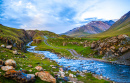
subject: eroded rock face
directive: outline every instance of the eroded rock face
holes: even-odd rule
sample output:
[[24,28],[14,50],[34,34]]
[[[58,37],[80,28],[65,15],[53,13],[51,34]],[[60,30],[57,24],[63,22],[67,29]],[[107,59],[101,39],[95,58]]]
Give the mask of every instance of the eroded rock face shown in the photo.
[[13,59],[9,59],[5,61],[5,65],[8,66],[13,66],[15,69],[16,65],[16,63]]
[[43,72],[44,71],[38,72],[34,74],[39,77],[41,80],[53,83],[56,83],[56,79],[46,71]]
[[3,66],[0,68],[4,71],[13,70],[14,69],[13,66]]

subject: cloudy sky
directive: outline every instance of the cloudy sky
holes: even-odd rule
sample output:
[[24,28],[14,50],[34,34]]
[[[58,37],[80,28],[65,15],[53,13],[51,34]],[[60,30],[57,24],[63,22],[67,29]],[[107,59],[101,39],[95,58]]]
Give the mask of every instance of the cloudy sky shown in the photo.
[[123,15],[129,11],[130,11],[130,0],[0,0],[0,24],[4,24],[3,25],[16,28],[29,29],[36,30],[34,29],[43,30],[48,30],[57,33],[62,33],[67,31],[76,27],[78,27],[87,23],[94,20],[105,20],[118,19]]

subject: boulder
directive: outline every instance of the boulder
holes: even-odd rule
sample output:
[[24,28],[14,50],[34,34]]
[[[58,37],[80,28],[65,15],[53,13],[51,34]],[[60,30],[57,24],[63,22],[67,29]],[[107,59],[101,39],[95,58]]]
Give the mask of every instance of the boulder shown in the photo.
[[122,54],[123,53],[129,50],[128,49],[127,47],[120,47],[119,50]]
[[63,68],[61,68],[58,70],[63,72]]
[[118,41],[119,40],[115,37],[113,37],[107,41],[110,43],[117,43]]
[[1,47],[5,48],[5,45],[3,44],[2,43]]
[[99,46],[101,47],[101,48],[105,46],[105,45],[104,41],[102,44],[101,42]]
[[14,50],[13,53],[15,55],[19,54],[18,53],[17,50]]
[[12,70],[8,70],[4,75],[4,77],[13,79],[19,83],[26,83],[24,82],[29,83],[33,83],[35,80],[35,75],[33,74],[26,74],[21,71]]
[[65,77],[65,73],[61,71],[59,71],[59,76],[64,77]]
[[106,55],[101,58],[105,59],[110,58],[116,57],[115,56],[111,50],[108,51],[104,54]]
[[73,78],[75,76],[73,74],[69,74],[69,77]]
[[39,71],[43,71],[43,68],[40,66],[36,66],[35,69],[37,69]]
[[115,47],[113,46],[111,46],[110,49],[115,50]]
[[128,37],[127,35],[123,34],[124,35],[120,35],[119,34],[118,39],[124,39]]
[[93,44],[92,42],[91,47],[93,50],[96,46],[96,44],[94,43]]
[[32,72],[32,70],[29,70],[29,72]]
[[100,51],[99,54],[102,55],[103,55],[103,51]]
[[12,49],[12,45],[7,45],[6,48],[8,49]]
[[43,71],[39,72],[36,72],[35,75],[39,77],[41,80],[53,83],[56,83],[56,79],[46,71],[43,72]]
[[14,69],[13,66],[3,66],[0,68],[4,71],[6,71]]
[[5,65],[7,66],[11,66],[16,67],[16,63],[13,59],[9,59],[5,61]]

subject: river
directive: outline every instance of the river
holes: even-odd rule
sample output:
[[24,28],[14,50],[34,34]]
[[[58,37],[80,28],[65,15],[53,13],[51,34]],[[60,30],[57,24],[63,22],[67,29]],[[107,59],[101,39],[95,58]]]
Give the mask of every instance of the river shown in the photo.
[[45,57],[56,62],[60,65],[61,65],[65,68],[67,67],[68,70],[75,71],[79,70],[80,71],[86,71],[86,70],[91,72],[92,73],[99,75],[101,75],[106,78],[110,78],[108,79],[115,82],[123,82],[128,83],[128,82],[130,83],[130,66],[124,65],[114,64],[100,61],[92,60],[76,60],[72,59],[60,58],[55,54],[48,51],[39,51],[35,50],[35,47],[37,46],[31,46],[29,45],[33,42],[30,42],[26,45],[31,47],[26,50],[30,52],[46,55],[45,56]]

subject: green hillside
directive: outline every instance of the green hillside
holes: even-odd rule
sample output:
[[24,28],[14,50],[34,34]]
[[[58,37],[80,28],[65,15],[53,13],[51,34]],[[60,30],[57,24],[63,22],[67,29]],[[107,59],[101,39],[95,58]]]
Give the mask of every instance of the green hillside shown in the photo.
[[115,23],[106,31],[102,33],[91,35],[87,37],[109,37],[122,34],[126,34],[130,36],[130,11],[123,16]]
[[30,40],[27,39],[30,39],[29,35],[27,34],[25,30],[21,29],[12,28],[4,26],[0,24],[0,39],[2,40],[6,40],[7,38],[8,41],[12,41],[16,42],[17,40],[17,43],[24,43]]

